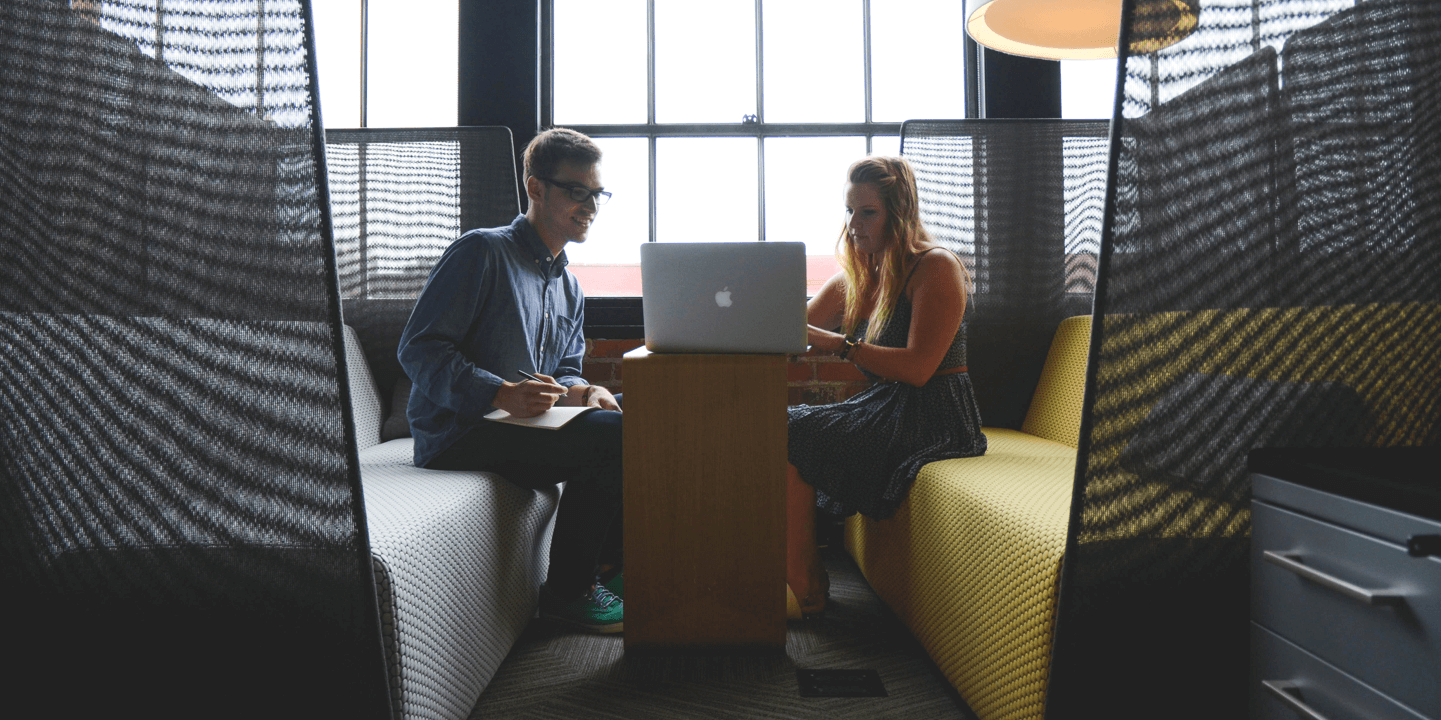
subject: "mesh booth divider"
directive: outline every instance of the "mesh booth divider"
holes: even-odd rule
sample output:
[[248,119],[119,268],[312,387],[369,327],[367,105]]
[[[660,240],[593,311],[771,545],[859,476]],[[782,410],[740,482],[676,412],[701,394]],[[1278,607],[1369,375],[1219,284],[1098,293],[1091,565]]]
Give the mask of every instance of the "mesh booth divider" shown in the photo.
[[1107,122],[1100,121],[1048,120],[928,120],[903,123],[901,151],[915,169],[923,221],[936,240],[964,258],[974,281],[967,314],[969,366],[983,422],[988,427],[1020,428],[1052,339],[1062,318],[1090,313],[1100,244],[1106,177]]
[[[1441,120],[1441,4],[1433,0],[1215,0],[1200,3],[1199,24],[1189,37],[1156,53],[1123,55],[1095,309],[1088,382],[1047,707],[1048,717],[1088,717],[1101,707],[1110,716],[1242,717],[1246,712],[1249,515],[1248,449],[1267,446],[1434,446],[1441,442]],[[1120,47],[1145,18],[1127,1]]]
[[383,399],[389,401],[402,372],[396,356],[399,336],[435,262],[449,245],[470,229],[509,225],[521,211],[513,138],[508,127],[468,127],[401,129],[327,129],[325,140],[340,289],[346,319],[358,332]]
[[11,668],[5,706],[20,716],[76,717],[85,712],[155,716],[389,717],[391,710],[348,394],[319,129],[309,9],[301,0],[113,1],[8,0],[0,5],[0,426],[0,573]]

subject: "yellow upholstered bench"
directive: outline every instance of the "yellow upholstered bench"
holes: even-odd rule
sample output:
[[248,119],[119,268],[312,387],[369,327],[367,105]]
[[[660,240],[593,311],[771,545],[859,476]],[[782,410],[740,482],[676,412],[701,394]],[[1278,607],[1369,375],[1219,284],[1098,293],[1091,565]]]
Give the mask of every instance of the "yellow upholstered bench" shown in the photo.
[[[879,522],[855,515],[846,523],[846,546],[875,590],[903,621],[981,720],[1006,720],[1043,717],[1054,635],[1060,565],[1065,548],[1081,420],[1091,324],[1089,316],[1066,319],[1058,329],[1021,431],[985,428],[990,445],[986,456],[937,462],[923,468],[906,502],[891,519]],[[1106,509],[1116,518],[1090,517],[1085,543],[1115,538],[1235,535],[1249,533],[1249,514],[1233,512],[1230,503],[1197,498],[1185,487],[1147,481],[1127,470],[1122,455],[1157,402],[1187,374],[1224,375],[1287,383],[1343,383],[1365,407],[1364,445],[1419,445],[1438,434],[1441,418],[1407,413],[1407,408],[1441,406],[1436,396],[1418,404],[1412,394],[1433,389],[1387,383],[1387,368],[1406,362],[1425,367],[1412,376],[1441,371],[1441,312],[1435,305],[1415,302],[1318,307],[1211,310],[1109,316],[1101,356],[1113,358],[1107,373],[1145,367],[1123,391],[1098,399],[1097,420],[1091,431],[1090,489],[1113,499]],[[1342,338],[1340,345],[1307,338]],[[1132,513],[1125,502],[1146,509]]]
[[1058,329],[1021,431],[986,427],[989,446],[986,456],[931,463],[922,469],[908,499],[891,519],[879,522],[856,514],[846,523],[846,545],[873,588],[911,630],[959,693],[983,720],[1042,717],[1049,671],[1061,560],[1065,548],[1083,400],[1091,320],[1086,316],[1065,319]]

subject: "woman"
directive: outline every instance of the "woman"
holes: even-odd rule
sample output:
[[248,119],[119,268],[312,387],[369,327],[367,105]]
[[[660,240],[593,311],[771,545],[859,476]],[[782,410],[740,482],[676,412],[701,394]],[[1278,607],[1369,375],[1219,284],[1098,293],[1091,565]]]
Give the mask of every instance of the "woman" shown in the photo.
[[793,617],[822,611],[828,583],[815,543],[815,509],[843,516],[858,512],[877,519],[889,518],[904,500],[920,468],[933,460],[984,455],[986,443],[966,366],[964,322],[969,277],[961,260],[932,241],[920,221],[915,176],[904,158],[872,156],[851,165],[845,193],[848,220],[836,247],[842,271],[829,280],[806,306],[812,352],[834,354],[857,365],[875,384],[845,402],[819,406],[798,405],[789,410],[788,524],[788,614]]

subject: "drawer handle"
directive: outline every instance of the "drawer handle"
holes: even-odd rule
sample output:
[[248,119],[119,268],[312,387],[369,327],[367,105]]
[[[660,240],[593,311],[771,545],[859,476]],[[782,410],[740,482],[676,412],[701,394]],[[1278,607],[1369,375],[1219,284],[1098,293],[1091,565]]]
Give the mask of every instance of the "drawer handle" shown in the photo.
[[1263,557],[1266,561],[1297,574],[1301,577],[1353,599],[1371,606],[1398,604],[1404,601],[1404,594],[1389,590],[1375,590],[1364,588],[1319,571],[1298,561],[1296,556],[1269,551],[1263,551]]
[[1294,712],[1302,717],[1312,720],[1328,720],[1325,716],[1309,706],[1292,692],[1299,686],[1295,682],[1262,680],[1261,684],[1272,696],[1279,700]]

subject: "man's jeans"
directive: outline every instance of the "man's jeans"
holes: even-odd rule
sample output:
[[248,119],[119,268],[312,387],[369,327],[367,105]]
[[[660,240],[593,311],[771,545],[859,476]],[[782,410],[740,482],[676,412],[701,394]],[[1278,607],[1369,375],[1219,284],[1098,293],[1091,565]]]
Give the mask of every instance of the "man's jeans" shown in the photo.
[[580,597],[595,580],[597,566],[608,537],[614,544],[619,542],[622,498],[622,413],[597,410],[582,414],[558,430],[530,428],[488,421],[479,423],[427,465],[431,469],[492,471],[519,487],[535,490],[550,489],[563,482],[567,484],[559,505],[550,550],[547,592],[558,598]]

